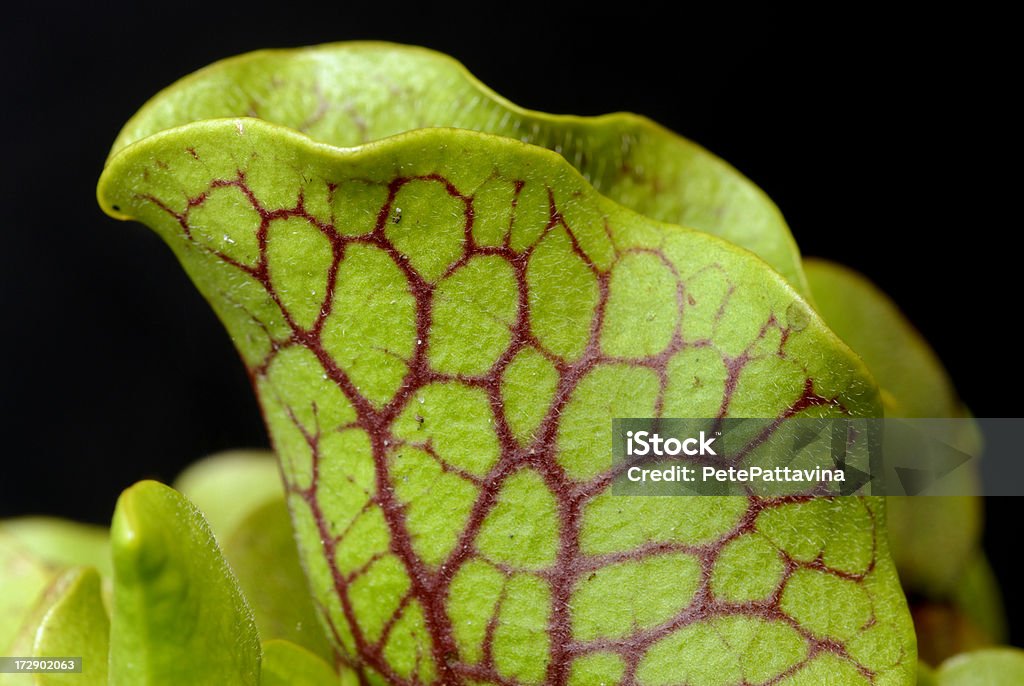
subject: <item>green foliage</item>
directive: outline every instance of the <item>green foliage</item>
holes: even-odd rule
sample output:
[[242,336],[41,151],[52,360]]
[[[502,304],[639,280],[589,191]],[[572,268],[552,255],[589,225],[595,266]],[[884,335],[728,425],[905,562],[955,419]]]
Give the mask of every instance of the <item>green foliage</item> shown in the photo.
[[[314,654],[291,642],[281,639],[269,640],[263,644],[263,653],[260,686],[339,686],[339,676],[332,667]],[[353,675],[341,677],[340,686],[355,686],[358,682],[351,679]]]
[[6,539],[24,554],[40,560],[50,567],[57,568],[79,565],[95,566],[103,576],[108,576],[112,573],[110,557],[109,531],[103,527],[72,522],[46,517],[24,517],[0,522],[0,540]]
[[[47,518],[31,517],[0,521],[0,654],[14,656],[38,655],[54,646],[67,645],[83,636],[87,638],[74,653],[49,652],[55,654],[89,655],[82,674],[73,675],[84,684],[105,683],[106,651],[100,644],[105,644],[108,631],[106,616],[97,614],[96,594],[109,593],[109,584],[101,588],[94,571],[77,565],[92,565],[110,573],[109,534],[102,528]],[[19,686],[33,683],[28,674],[0,674],[0,686]],[[102,652],[102,664],[97,657]]]
[[173,487],[188,498],[200,510],[221,544],[241,527],[244,521],[255,510],[269,502],[282,498],[284,494],[276,461],[271,453],[264,451],[230,451],[209,456],[191,465],[174,480]]
[[42,656],[82,656],[82,673],[64,674],[54,673],[38,675],[37,683],[41,686],[105,686],[108,682],[109,622],[101,596],[99,575],[95,569],[78,567],[68,572],[63,583],[65,590],[57,601],[50,607],[36,631],[35,642],[32,654]]
[[[885,501],[881,498],[625,497],[610,494],[610,420],[615,417],[907,416],[961,410],[940,365],[888,302],[856,277],[826,265],[809,265],[816,312],[795,245],[775,206],[736,171],[700,148],[636,116],[564,117],[524,111],[494,95],[448,58],[425,51],[375,43],[249,54],[203,70],[159,94],[125,126],[104,169],[97,196],[109,215],[147,223],[166,241],[228,329],[253,379],[279,460],[283,490],[269,457],[245,454],[216,458],[182,475],[177,491],[146,481],[125,491],[115,512],[109,660],[110,684],[554,684],[558,685],[914,684],[918,670],[914,632],[890,552]],[[91,655],[103,654],[106,622],[98,573],[68,565],[103,564],[105,539],[76,534],[59,546],[44,527],[27,542],[0,527],[0,573],[20,599],[1,598],[0,647],[41,635],[55,650],[80,639]],[[986,607],[973,621],[996,626],[985,574],[976,572],[960,598]],[[981,669],[1012,676],[1017,657],[974,655]],[[977,529],[966,527],[950,549],[973,549]],[[934,675],[942,685],[964,670],[949,662]],[[859,335],[866,319],[879,325],[877,337]]]
[[935,672],[935,686],[1015,686],[1024,682],[1024,651],[1003,648],[982,650],[959,655],[948,660]]
[[187,684],[237,684],[241,686],[259,683],[259,642],[253,616],[201,513],[176,491],[153,481],[143,481],[126,490],[119,499],[114,516],[111,535],[114,570],[114,590],[110,639],[110,685],[115,686],[151,686]]
[[[256,683],[252,646],[245,638],[250,621],[231,576],[235,574],[256,617],[259,633],[265,641],[259,684],[338,684],[339,675],[331,665],[335,657],[319,624],[299,565],[276,465],[268,454],[238,452],[211,457],[191,467],[176,482],[210,509],[210,520],[233,571],[229,573],[197,510],[173,490],[148,482],[129,489],[119,504],[114,526],[123,539],[115,541],[114,552],[121,564],[115,575],[108,532],[101,528],[52,519],[28,518],[0,522],[0,586],[7,610],[0,618],[13,637],[4,641],[2,653],[31,656],[82,655],[83,673],[0,675],[3,686],[79,684],[103,686],[109,683],[154,684],[208,683],[225,684]],[[109,605],[117,614],[122,643],[110,656]],[[355,673],[342,669],[341,685],[355,686]],[[232,664],[231,645],[249,666]],[[108,660],[115,672],[108,681]],[[279,639],[284,635],[302,645]]]
[[175,481],[175,487],[202,511],[219,543],[220,548],[253,612],[261,640],[266,641],[286,639],[327,660],[333,660],[334,654],[323,631],[299,561],[276,461],[271,454],[262,452],[234,452],[212,456],[190,467]]

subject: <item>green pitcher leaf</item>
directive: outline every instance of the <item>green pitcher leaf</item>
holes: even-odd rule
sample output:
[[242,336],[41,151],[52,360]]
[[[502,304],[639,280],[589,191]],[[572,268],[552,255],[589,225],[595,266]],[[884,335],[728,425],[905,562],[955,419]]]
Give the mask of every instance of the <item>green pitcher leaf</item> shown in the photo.
[[[32,656],[37,633],[47,614],[64,597],[78,572],[56,567],[49,567],[5,536],[0,531],[0,629],[1,634],[0,654],[7,656]],[[31,686],[34,682],[33,675],[28,673],[0,673],[0,686]]]
[[[16,655],[13,646],[17,643],[26,643],[23,637],[33,632],[45,609],[39,606],[45,602],[48,591],[60,575],[61,568],[40,558],[20,540],[6,531],[4,526],[0,526],[0,611],[0,655]],[[5,682],[0,674],[0,685]]]
[[[651,218],[706,230],[757,253],[806,295],[806,286],[796,245],[778,209],[756,186],[716,156],[644,118],[626,112],[591,118],[549,115],[519,108],[487,88],[451,57],[420,48],[373,42],[335,44],[303,49],[261,51],[221,61],[178,82],[155,97],[126,126],[114,145],[114,152],[154,133],[196,121],[225,117],[256,117],[300,131],[318,141],[341,147],[355,146],[416,128],[451,127],[497,134],[560,152],[599,192]],[[496,186],[480,198],[480,206],[509,203],[514,190]]]
[[958,656],[946,661],[937,672],[936,686],[1018,686],[1024,682],[1024,651],[1013,648],[1000,648],[977,651]]
[[321,624],[306,578],[301,567],[287,506],[283,497],[279,496],[253,511],[231,536],[223,540],[223,553],[238,577],[239,584],[248,602],[253,609],[260,635],[264,639],[287,639],[311,651],[323,659],[334,660],[334,652]]
[[287,639],[312,651],[324,659],[333,661],[334,653],[320,623],[300,562],[285,500],[285,493],[276,459],[267,451],[235,451],[208,457],[189,467],[175,482],[175,488],[189,499],[203,512],[254,614],[261,640]]
[[69,572],[65,591],[58,601],[49,609],[36,633],[33,655],[40,658],[73,656],[82,657],[82,673],[49,673],[36,675],[37,686],[108,686],[109,619],[102,600],[100,577],[97,571],[91,568],[78,568]]
[[355,673],[344,668],[340,677],[322,658],[295,644],[285,640],[272,640],[264,643],[260,686],[359,686]]
[[966,567],[976,555],[980,555],[980,540],[982,524],[982,503],[980,498],[969,496],[950,496],[922,497],[894,496],[889,498],[889,535],[895,560],[905,587],[934,598],[947,598],[952,596],[966,571]]
[[112,576],[109,539],[109,532],[103,527],[54,518],[32,516],[0,520],[0,631],[0,654],[13,654],[6,647],[12,643],[16,634],[27,636],[36,629],[43,612],[54,599],[47,596],[46,590],[54,585],[64,572],[75,566],[86,566],[96,568],[103,578],[102,589],[104,600],[109,602]]
[[[62,599],[75,575],[68,572],[70,568],[77,565],[96,565],[109,574],[109,537],[102,528],[52,518],[38,517],[26,517],[0,521],[0,655],[31,655],[37,631],[50,609]],[[31,675],[0,674],[0,686],[15,686],[31,683]]]
[[104,527],[48,517],[22,517],[0,521],[0,536],[9,535],[26,552],[54,567],[90,566],[96,568],[104,578],[112,574],[110,556],[109,531]]
[[887,296],[863,276],[845,267],[821,259],[806,259],[804,266],[818,312],[833,330],[863,358],[880,386],[888,415],[900,417],[938,418],[960,416],[960,403],[948,375],[934,351]]
[[260,450],[240,450],[214,454],[194,463],[181,473],[172,486],[191,501],[202,513],[218,539],[230,536],[253,511],[268,502],[284,495],[279,468],[276,460],[271,452]]
[[929,665],[919,662],[917,676],[917,686],[938,686],[937,678],[933,669]]
[[100,202],[113,216],[143,220],[163,236],[228,328],[254,380],[284,473],[304,565],[336,648],[373,684],[637,684],[717,683],[911,684],[917,667],[912,627],[888,552],[882,499],[626,498],[609,494],[611,418],[618,416],[705,416],[880,415],[878,391],[860,360],[828,330],[789,284],[756,256],[716,237],[646,219],[599,195],[562,157],[534,145],[462,130],[424,129],[346,151],[324,145],[296,132],[255,118],[200,122],[148,136],[111,157],[99,186]]
[[240,686],[259,684],[260,645],[251,612],[201,513],[179,493],[157,482],[143,481],[126,490],[118,500],[111,531],[115,582],[111,630],[110,686],[211,685],[236,684]]
[[995,644],[1007,642],[1008,630],[1003,600],[996,577],[986,556],[979,551],[967,565],[953,593],[953,604],[989,637],[991,643]]

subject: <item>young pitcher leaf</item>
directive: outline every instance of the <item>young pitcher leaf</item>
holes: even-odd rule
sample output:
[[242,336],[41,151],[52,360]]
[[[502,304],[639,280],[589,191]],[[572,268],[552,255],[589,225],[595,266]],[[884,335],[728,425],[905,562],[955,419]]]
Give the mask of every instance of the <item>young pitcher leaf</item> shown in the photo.
[[992,644],[1006,643],[1008,636],[1007,618],[1005,614],[1003,598],[994,572],[986,556],[979,551],[967,565],[953,594],[953,604],[969,618],[972,623],[988,636]]
[[279,468],[272,452],[260,450],[236,450],[211,455],[192,464],[178,476],[172,487],[187,498],[200,510],[216,536],[220,539],[231,535],[251,512],[273,499],[282,497],[283,491]]
[[[113,155],[100,182],[100,201],[115,217],[142,219],[162,235],[225,323],[251,371],[285,476],[301,554],[336,646],[367,682],[377,684],[676,684],[684,674],[694,683],[912,684],[917,666],[912,630],[884,537],[884,504],[879,498],[777,499],[734,497],[627,498],[610,494],[610,434],[612,417],[880,415],[877,388],[858,358],[829,331],[787,282],[757,257],[714,236],[648,220],[600,196],[563,158],[539,147],[472,132],[426,128],[349,151],[331,148],[285,128],[254,119],[200,122],[148,137]],[[231,198],[199,215],[208,201]]]
[[936,671],[936,686],[1016,686],[1024,682],[1024,651],[1013,648],[996,648],[972,652],[950,658]]
[[0,654],[13,655],[12,644],[31,645],[31,635],[49,604],[55,600],[50,596],[62,574],[71,567],[80,565],[96,567],[105,578],[110,576],[109,534],[100,527],[46,517],[24,517],[0,521],[0,628]]
[[[59,576],[60,568],[39,558],[18,539],[11,535],[0,525],[0,614],[0,653],[14,656],[13,646],[17,643],[24,643],[23,636],[33,631],[42,612],[38,605],[44,602],[49,588]],[[0,685],[4,677],[0,675]]]
[[804,264],[817,309],[828,325],[864,359],[882,389],[887,411],[891,416],[933,418],[960,416],[960,403],[946,371],[932,349],[889,298],[863,276],[845,267],[821,259],[806,259]]
[[0,536],[10,536],[22,550],[53,567],[91,566],[96,568],[104,578],[112,574],[110,558],[109,531],[104,527],[48,517],[22,517],[0,521]]
[[110,686],[216,685],[231,684],[256,686],[259,682],[260,646],[252,614],[201,513],[179,493],[157,482],[143,481],[126,490],[119,498],[112,525],[112,543],[115,581],[110,644]]
[[937,678],[933,669],[922,661],[918,666],[917,679],[917,686],[938,686]]
[[260,686],[357,686],[359,682],[354,673],[343,667],[340,676],[321,658],[295,644],[285,640],[272,640],[263,643],[263,653]]
[[[474,130],[515,139],[557,151],[605,196],[652,218],[712,232],[761,256],[802,293],[808,293],[796,245],[778,209],[764,193],[725,162],[696,145],[639,116],[621,113],[592,118],[550,115],[517,107],[487,88],[450,57],[424,49],[383,43],[341,43],[297,50],[265,50],[225,60],[193,74],[158,94],[126,125],[114,145],[114,151],[166,129],[206,119],[248,116],[287,126],[322,142],[341,147],[355,146],[416,128],[449,127]],[[506,206],[518,192],[506,184],[493,184],[478,193],[479,208]]]
[[[48,565],[24,550],[16,541],[0,532],[0,630],[0,652],[7,656],[35,656],[35,642],[40,628],[52,608],[61,604],[68,592],[78,578],[81,570],[69,570]],[[35,682],[31,673],[0,673],[0,686],[30,686]]]
[[333,660],[334,654],[311,597],[308,583],[301,568],[288,510],[283,497],[278,497],[255,509],[223,543],[224,554],[236,574],[241,588],[254,613],[261,639],[287,639],[313,652],[322,659]]
[[333,660],[334,655],[309,592],[308,584],[301,568],[277,462],[271,453],[263,451],[238,451],[210,456],[191,466],[176,479],[175,487],[202,511],[219,543],[221,549],[255,617],[261,640],[287,639],[313,652],[325,660]]
[[47,612],[35,635],[33,655],[40,658],[66,656],[82,657],[82,673],[44,673],[36,676],[36,686],[108,686],[108,656],[110,623],[102,600],[100,577],[97,571],[91,568],[78,568],[67,572],[66,590]]

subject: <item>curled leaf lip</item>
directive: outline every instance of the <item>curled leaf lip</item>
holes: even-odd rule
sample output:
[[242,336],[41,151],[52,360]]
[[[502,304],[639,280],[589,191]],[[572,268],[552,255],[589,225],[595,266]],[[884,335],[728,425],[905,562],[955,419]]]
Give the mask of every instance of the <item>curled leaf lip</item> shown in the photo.
[[[699,234],[706,243],[759,262],[778,287],[789,293],[795,302],[809,303],[809,298],[791,280],[787,279],[760,255],[742,246],[716,235],[695,228],[658,220],[635,211],[602,194],[574,167],[561,155],[551,150],[507,137],[460,128],[434,127],[406,131],[356,146],[343,147],[319,141],[291,127],[252,117],[232,117],[198,121],[162,130],[132,143],[112,154],[105,165],[97,187],[97,199],[103,211],[114,219],[131,221],[140,219],[129,210],[130,203],[138,200],[119,178],[123,174],[131,174],[130,167],[140,159],[147,159],[164,144],[183,146],[200,136],[213,134],[223,140],[249,136],[262,136],[285,144],[299,153],[310,153],[324,163],[345,166],[421,150],[436,150],[452,147],[508,152],[537,166],[549,166],[596,198],[611,213],[621,213],[639,218],[657,230],[669,233]],[[871,379],[871,374],[863,360],[842,341],[826,330],[834,345],[844,353],[857,372]],[[877,386],[864,390],[869,397],[878,394]]]
[[[335,43],[296,49],[261,50],[222,60],[191,74],[159,92],[128,121],[114,143],[106,166],[134,143],[167,130],[198,121],[254,116],[309,135],[310,139],[342,148],[359,147],[411,130],[449,127],[489,133],[547,148],[559,153],[600,193],[653,219],[691,226],[721,236],[760,255],[795,286],[804,297],[810,297],[797,246],[778,208],[760,189],[724,160],[644,116],[626,112],[587,116],[551,114],[520,107],[485,85],[455,59],[425,48],[371,41]],[[279,87],[277,73],[309,80],[318,105],[297,117]],[[365,104],[365,112],[357,108],[359,91],[374,77],[388,82],[386,111],[401,113],[391,118],[380,116],[380,104]],[[688,186],[719,198],[706,206],[692,206]],[[323,125],[327,119],[352,118],[344,127]],[[261,81],[252,75],[260,70],[275,74]],[[107,212],[121,219],[117,209],[111,208]]]
[[121,221],[138,221],[137,217],[118,202],[118,175],[138,157],[147,157],[153,149],[165,141],[187,142],[201,133],[213,133],[223,137],[255,135],[274,137],[300,150],[318,155],[325,161],[343,163],[376,158],[417,148],[440,149],[449,146],[504,148],[514,154],[533,159],[539,164],[551,165],[599,197],[599,202],[615,207],[617,211],[636,216],[660,230],[670,232],[697,233],[729,250],[744,254],[761,263],[777,278],[780,286],[792,292],[794,299],[802,301],[807,299],[794,284],[784,278],[760,255],[742,246],[696,228],[658,220],[635,211],[602,194],[574,167],[560,154],[545,148],[502,136],[465,129],[446,127],[431,127],[406,131],[360,145],[345,147],[319,141],[290,127],[251,117],[235,117],[203,120],[163,130],[132,143],[112,154],[106,163],[97,186],[97,200],[106,215]]
[[[201,120],[158,131],[112,152],[105,165],[97,186],[97,199],[103,211],[114,219],[129,221],[140,219],[128,209],[133,199],[131,190],[118,177],[125,173],[131,174],[130,167],[140,159],[148,159],[163,143],[188,146],[190,141],[211,133],[223,141],[249,136],[260,136],[286,144],[298,153],[311,153],[323,163],[342,166],[390,157],[397,158],[417,150],[437,150],[453,147],[507,152],[538,166],[550,166],[565,178],[571,179],[610,211],[638,217],[657,230],[670,233],[698,233],[710,244],[761,263],[779,287],[790,293],[795,302],[804,302],[804,309],[810,309],[810,297],[758,253],[715,234],[675,223],[662,221],[636,211],[601,193],[562,155],[552,150],[511,138],[462,128],[436,127],[413,129],[354,146],[340,146],[318,140],[291,127],[254,117],[231,117]],[[870,378],[867,366],[845,343],[828,332],[834,343],[852,361],[856,360],[856,371]],[[877,394],[877,388],[867,389],[867,395]],[[254,55],[278,52],[266,51]]]
[[[443,149],[454,141],[462,143],[475,139],[484,144],[505,145],[522,154],[536,156],[553,163],[568,166],[567,172],[571,173],[581,182],[589,185],[586,179],[560,155],[550,150],[505,137],[466,129],[447,127],[429,127],[405,131],[355,146],[340,146],[317,140],[293,128],[254,117],[232,117],[207,119],[165,129],[133,142],[111,153],[106,162],[97,186],[97,199],[104,212],[113,218],[126,221],[138,219],[113,202],[114,178],[119,172],[121,164],[129,164],[135,155],[147,156],[151,148],[166,140],[188,141],[200,133],[213,133],[224,136],[257,134],[278,137],[297,147],[321,156],[325,159],[341,162],[357,160],[416,146]],[[693,230],[689,228],[645,218],[666,228]],[[609,204],[614,201],[604,198]]]

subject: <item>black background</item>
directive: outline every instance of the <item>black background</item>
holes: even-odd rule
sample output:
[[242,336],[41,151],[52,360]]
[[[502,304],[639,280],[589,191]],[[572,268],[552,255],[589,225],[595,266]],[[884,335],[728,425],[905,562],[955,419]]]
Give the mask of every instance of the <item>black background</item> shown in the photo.
[[[144,477],[169,480],[192,460],[224,448],[265,445],[267,440],[245,373],[218,322],[158,238],[140,225],[118,223],[101,214],[92,194],[108,149],[122,123],[155,91],[208,62],[249,50],[351,39],[383,39],[424,45],[452,54],[491,87],[524,107],[593,115],[618,109],[640,112],[705,145],[751,177],[781,206],[805,254],[831,257],[864,272],[892,295],[942,356],[967,404],[980,416],[1021,416],[1019,345],[1008,330],[1019,317],[1019,172],[1013,172],[1008,97],[1020,88],[1019,74],[1011,74],[1012,44],[1000,16],[788,15],[731,7],[717,15],[684,9],[672,16],[646,12],[633,3],[605,16],[506,3],[464,8],[430,3],[414,10],[392,3],[277,6],[266,11],[248,2],[59,9],[39,1],[6,9],[2,21],[0,184],[0,263],[3,465],[0,481],[0,516],[40,512],[98,522],[108,521],[119,490]],[[1017,499],[989,499],[986,544],[1004,586],[1017,644],[1024,643],[1023,590],[1013,585],[1013,540],[1019,538]]]

